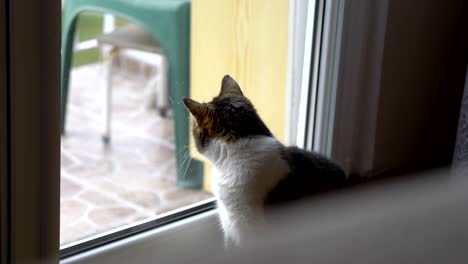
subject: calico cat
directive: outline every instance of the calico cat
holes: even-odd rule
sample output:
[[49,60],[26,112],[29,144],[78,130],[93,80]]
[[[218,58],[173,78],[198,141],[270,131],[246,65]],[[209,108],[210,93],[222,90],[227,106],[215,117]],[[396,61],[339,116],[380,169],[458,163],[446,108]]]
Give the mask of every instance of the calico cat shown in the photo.
[[253,105],[248,98],[244,96],[237,82],[227,74],[222,81],[220,94],[207,103],[200,103],[188,98],[184,98],[183,102],[194,118],[193,135],[196,147],[200,153],[210,160],[213,165],[212,187],[217,201],[221,225],[224,232],[226,246],[241,246],[248,236],[256,233],[253,229],[265,223],[265,209],[273,206],[295,201],[315,193],[342,185],[346,180],[346,176],[341,167],[334,162],[319,154],[302,150],[296,147],[286,147],[276,139],[259,116]]

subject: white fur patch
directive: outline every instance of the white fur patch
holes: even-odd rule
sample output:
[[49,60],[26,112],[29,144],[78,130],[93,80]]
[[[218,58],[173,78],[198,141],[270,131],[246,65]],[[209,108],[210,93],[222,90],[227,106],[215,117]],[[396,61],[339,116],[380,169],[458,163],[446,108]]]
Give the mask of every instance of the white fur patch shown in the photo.
[[286,161],[282,158],[281,153],[282,144],[272,137],[262,136],[249,138],[241,139],[233,143],[226,143],[225,141],[217,139],[210,142],[203,154],[211,161],[214,166],[212,178],[212,185],[218,204],[218,209],[222,227],[225,234],[225,239],[226,243],[233,243],[237,246],[240,246],[245,237],[252,233],[249,230],[264,223],[263,207],[263,203],[269,191],[283,178],[289,173],[289,167]]

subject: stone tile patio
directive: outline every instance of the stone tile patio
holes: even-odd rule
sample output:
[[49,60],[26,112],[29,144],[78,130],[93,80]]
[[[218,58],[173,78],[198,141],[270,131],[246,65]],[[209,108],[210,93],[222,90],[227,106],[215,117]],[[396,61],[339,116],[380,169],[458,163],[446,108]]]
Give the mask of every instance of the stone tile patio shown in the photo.
[[71,87],[69,98],[66,135],[62,137],[61,152],[61,215],[60,242],[62,246],[72,242],[138,221],[154,217],[166,212],[203,200],[211,198],[210,194],[200,190],[184,190],[176,187],[176,170],[173,122],[170,116],[162,119],[154,110],[147,110],[144,105],[144,88],[146,81],[145,75],[124,71],[116,72],[113,81],[113,121],[111,145],[106,146],[102,143],[100,134],[102,123],[100,114],[101,100],[101,68],[98,64],[75,68],[72,72]]

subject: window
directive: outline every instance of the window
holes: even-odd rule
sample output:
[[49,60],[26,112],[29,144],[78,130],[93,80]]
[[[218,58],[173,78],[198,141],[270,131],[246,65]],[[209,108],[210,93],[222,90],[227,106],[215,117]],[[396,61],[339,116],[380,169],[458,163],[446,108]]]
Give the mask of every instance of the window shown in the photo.
[[[119,39],[112,39],[116,33],[137,34],[145,37],[146,33],[135,25],[118,18],[113,29],[107,29],[107,33],[102,32],[103,24],[110,23],[97,14],[84,12],[79,15],[77,27],[79,42],[75,46],[84,50],[79,50],[73,58],[66,116],[66,125],[61,145],[61,245],[64,249],[119,230],[157,219],[169,212],[211,198],[211,194],[201,188],[181,188],[177,186],[177,168],[186,165],[176,162],[176,152],[181,151],[186,158],[185,163],[189,162],[189,148],[177,148],[175,143],[174,116],[169,105],[157,105],[156,101],[167,95],[168,85],[159,81],[166,72],[160,58],[163,54],[143,52]],[[107,78],[111,81],[112,98],[107,103],[103,99]],[[101,130],[105,123],[101,114],[107,107],[111,113],[108,120],[110,128],[109,132]],[[116,49],[106,50],[110,45],[105,46],[106,41],[115,42]],[[105,76],[105,67],[112,67],[112,72]],[[107,65],[105,60],[112,60],[113,65]],[[91,40],[96,37],[110,39]],[[109,141],[105,141],[102,137],[109,137]]]
[[[163,37],[164,33],[126,16],[130,6],[120,6],[110,33],[134,24],[155,35],[159,46],[151,51],[162,51],[161,61],[168,60],[169,84],[178,88],[169,90],[172,112],[142,106],[146,94],[141,89],[161,68],[118,58],[116,54],[125,52],[111,44],[78,37],[75,41],[88,48],[101,44],[104,49],[93,49],[94,55],[77,54],[86,58],[73,64],[69,94],[60,91],[60,3],[52,0],[39,3],[22,0],[3,0],[0,5],[0,221],[0,263],[19,263],[35,259],[58,260],[61,253],[64,263],[164,262],[175,256],[191,259],[208,251],[217,252],[221,243],[213,202],[210,198],[209,166],[193,148],[187,153],[184,148],[191,145],[188,120],[175,118],[183,115],[177,102],[188,90],[193,98],[208,100],[218,88],[220,76],[226,73],[235,75],[277,137],[285,142],[325,153],[343,161],[346,169],[363,174],[401,166],[413,157],[434,158],[439,153],[451,155],[450,137],[439,137],[434,148],[418,148],[442,131],[435,129],[423,130],[436,121],[440,128],[452,127],[457,90],[444,91],[446,80],[454,76],[453,87],[458,87],[459,68],[467,69],[458,53],[466,49],[457,39],[456,25],[462,25],[463,12],[454,3],[450,12],[439,12],[440,2],[429,2],[423,11],[412,1],[308,1],[306,6],[303,1],[192,1],[189,9],[179,9],[186,13],[190,9],[190,31],[181,32],[181,36],[190,35],[190,43]],[[421,81],[428,104],[421,104],[422,111],[411,112],[410,104],[418,95],[413,80]],[[60,201],[62,209],[62,232],[75,223],[82,224],[58,252],[60,224]],[[69,99],[65,133],[60,143],[61,96]],[[179,198],[178,193],[191,198],[175,206],[156,211],[164,199]],[[155,192],[153,185],[159,177],[172,182],[171,188],[178,186],[173,193],[166,190]],[[422,125],[413,125],[422,112],[432,112],[435,105],[445,114],[424,116]],[[110,88],[96,81],[115,67]],[[112,127],[98,117],[101,107],[105,110],[114,107],[103,116],[112,121]],[[70,51],[75,35],[70,33],[62,38]],[[82,16],[99,22],[102,18],[89,10]],[[434,23],[437,34],[428,34],[424,22]],[[446,54],[454,55],[421,60],[429,54]],[[124,72],[126,64],[130,71],[142,64],[141,72]],[[64,195],[60,197],[60,161],[62,165],[62,188]],[[72,65],[64,50],[63,66]],[[162,134],[139,134],[146,129]],[[409,143],[396,146],[394,138]],[[89,80],[94,80],[95,92],[88,85]],[[108,224],[105,229],[97,229],[99,223]],[[161,16],[140,16],[152,20]],[[412,10],[413,17],[401,10]],[[409,96],[400,96],[402,91],[409,92]],[[143,61],[148,57],[134,54]],[[74,23],[64,23],[64,30]],[[427,72],[446,73],[428,75]],[[442,100],[447,107],[439,107]],[[417,45],[423,39],[425,46]],[[175,122],[175,126],[162,124]],[[265,100],[265,93],[272,96]],[[141,111],[134,111],[139,104]]]
[[[2,205],[2,215],[8,215],[13,220],[2,221],[2,230],[12,228],[7,237],[2,234],[2,239],[19,236],[19,226],[29,227],[31,234],[17,240],[23,250],[28,250],[26,241],[30,241],[32,251],[35,246],[34,241],[52,233],[58,235],[58,208],[60,208],[60,240],[62,258],[127,237],[210,210],[214,207],[211,197],[208,175],[210,168],[194,150],[186,152],[193,165],[184,165],[189,173],[199,173],[203,181],[198,183],[197,190],[176,187],[179,162],[176,142],[180,136],[174,130],[171,119],[176,113],[164,113],[144,108],[145,92],[142,88],[156,72],[161,71],[158,67],[139,62],[142,56],[135,53],[114,60],[111,65],[118,68],[110,81],[114,98],[106,103],[98,99],[107,99],[100,87],[104,87],[106,65],[117,50],[104,44],[102,53],[96,46],[99,42],[92,40],[98,35],[109,34],[101,32],[102,18],[91,10],[81,13],[77,23],[66,24],[69,10],[61,10],[57,0],[22,15],[16,12],[23,3],[7,1],[5,13],[9,14],[5,32],[8,54],[2,62],[6,65],[11,87],[1,91],[8,104],[2,124],[8,125],[1,137],[12,145],[2,144],[2,153],[19,150],[10,160],[26,161],[25,167],[14,162],[12,167],[6,166],[1,188],[15,186],[2,202],[22,201],[15,206],[25,206],[20,211],[10,211],[10,207]],[[218,89],[220,76],[232,72],[246,89],[269,126],[282,141],[294,141],[289,135],[290,117],[297,115],[297,110],[288,110],[292,104],[291,98],[284,100],[294,85],[285,90],[288,61],[288,27],[291,23],[292,6],[287,1],[267,2],[249,2],[247,6],[239,5],[241,11],[236,19],[249,23],[247,28],[233,20],[226,24],[216,23],[233,14],[231,7],[221,2],[213,3],[200,1],[192,3],[191,36],[190,59],[190,93],[194,98],[207,99]],[[70,66],[70,76],[62,75],[62,79],[68,83],[68,91],[60,90],[58,77],[59,11],[64,19],[62,41],[87,51],[77,50],[73,61],[66,54],[73,51],[67,45],[62,51],[64,68]],[[32,53],[22,53],[28,46],[42,41],[43,45],[36,45],[37,57],[29,64],[32,71],[37,71],[33,78],[18,78],[25,66],[19,58],[28,58]],[[101,141],[102,129],[101,110],[110,106],[114,115],[106,120],[112,120],[112,136]],[[31,41],[23,46],[10,47],[10,41],[20,39],[19,32],[42,32],[44,28],[50,31],[51,38],[30,34]],[[149,32],[148,26],[122,15],[114,23],[116,30],[134,23]],[[34,31],[21,21],[28,14],[37,21]],[[174,60],[162,38],[157,39],[168,61]],[[272,91],[271,105],[260,99],[266,88]],[[160,184],[164,190],[155,194],[154,180],[168,181]],[[28,90],[28,84],[38,80],[41,86],[36,90]],[[305,10],[295,9],[303,18],[316,15]],[[59,236],[51,236],[44,243],[53,245]],[[251,72],[264,71],[262,78],[253,78]],[[210,8],[219,11],[219,17],[208,15]],[[171,75],[170,84],[181,85],[176,77]],[[30,202],[36,201],[41,206],[31,211]],[[76,34],[68,28],[71,24],[78,25]],[[188,126],[183,124],[184,135],[188,141]],[[31,212],[38,213],[32,218],[23,217]],[[171,105],[178,105],[174,97],[170,97]],[[59,116],[66,104],[66,112],[60,120]],[[223,29],[237,27],[234,33]],[[60,207],[57,189],[60,181]],[[25,186],[19,183],[30,181],[31,185]],[[40,171],[40,177],[34,176],[34,171]],[[38,223],[43,229],[39,231],[34,223]],[[233,45],[227,49],[222,48],[224,44]],[[62,100],[61,111],[58,102],[61,95]],[[9,253],[8,259],[19,257]],[[160,196],[162,192],[166,195],[164,202]],[[1,161],[10,164],[3,155]],[[47,60],[49,67],[41,68]],[[42,250],[50,249],[43,243]],[[304,62],[293,61],[294,66]],[[181,198],[172,205],[167,203]],[[54,255],[52,248],[47,254]],[[316,7],[315,0],[309,3]],[[25,98],[32,98],[29,103]]]
[[[297,9],[289,1],[235,3],[202,1],[182,1],[177,18],[181,24],[169,35],[159,29],[171,25],[161,20],[145,20],[145,12],[166,12],[157,3],[136,14],[130,5],[124,13],[118,7],[95,2],[82,11],[72,2],[65,1],[63,13],[63,40],[73,42],[73,59],[70,63],[70,50],[63,49],[64,59],[62,112],[63,132],[61,139],[61,228],[60,232],[61,256],[65,257],[187,217],[214,207],[210,183],[210,166],[194,149],[188,129],[187,114],[180,101],[185,91],[198,100],[208,100],[217,93],[222,75],[229,73],[236,78],[276,136],[284,142],[296,142],[291,119],[296,119],[299,110],[293,102],[300,91],[299,87],[287,80],[288,67],[295,65],[295,72],[308,77],[310,72],[302,72],[303,64],[311,64],[298,54],[288,63],[289,44],[296,43],[295,53],[301,53],[305,44],[311,46],[318,33],[311,28],[322,27],[320,23],[307,25],[314,35],[308,35],[308,43],[303,43],[307,20],[315,21],[315,13],[323,14],[325,6],[323,1],[310,1],[310,6],[299,0]],[[74,35],[70,16],[75,16],[74,9],[80,10]],[[176,51],[170,37],[178,37],[183,46]],[[306,77],[303,90],[308,92],[313,86]],[[288,32],[295,27],[301,31],[290,39]],[[185,5],[190,5],[190,13],[182,11]],[[263,98],[267,91],[271,94],[266,102]],[[190,70],[190,80],[182,72]],[[225,18],[234,15],[237,19],[229,21]],[[233,12],[232,5],[239,9],[239,13]],[[305,55],[311,57],[318,49]],[[209,16],[214,10],[219,16]],[[190,34],[183,30],[190,28]]]
[[[178,176],[182,175],[183,179],[190,179],[192,171],[189,166],[193,163],[188,145],[176,145],[175,121],[184,117],[174,115],[170,102],[174,96],[168,93],[173,87],[166,81],[168,72],[166,55],[149,33],[135,24],[119,18],[110,22],[109,15],[104,16],[104,23],[101,15],[83,12],[79,16],[77,26],[78,35],[77,54],[73,58],[68,98],[66,105],[65,126],[61,146],[61,223],[60,242],[63,255],[102,243],[116,240],[180,218],[213,207],[212,196],[200,183],[193,182],[191,188],[183,188]],[[176,210],[189,206],[182,214]],[[185,159],[177,161],[177,153]],[[110,28],[102,30],[103,26],[110,24]],[[108,102],[102,99],[109,95]],[[146,52],[153,48],[154,52]]]

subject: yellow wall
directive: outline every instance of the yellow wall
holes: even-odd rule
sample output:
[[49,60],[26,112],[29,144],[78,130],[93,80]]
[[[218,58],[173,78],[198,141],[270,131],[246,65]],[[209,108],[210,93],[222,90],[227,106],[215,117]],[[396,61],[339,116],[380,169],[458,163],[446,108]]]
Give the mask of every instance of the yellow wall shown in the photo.
[[[255,105],[260,115],[278,139],[283,140],[285,133],[285,111],[287,50],[288,34],[288,0],[192,0],[191,41],[191,97],[198,101],[209,101],[219,92],[221,80],[225,74],[229,74],[237,80],[243,92]],[[211,169],[205,161],[205,188],[210,190],[209,174]],[[196,157],[202,159],[198,153],[192,153]],[[193,152],[196,151],[191,138]]]

